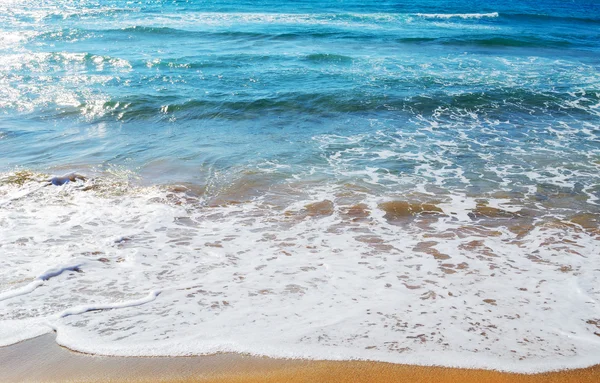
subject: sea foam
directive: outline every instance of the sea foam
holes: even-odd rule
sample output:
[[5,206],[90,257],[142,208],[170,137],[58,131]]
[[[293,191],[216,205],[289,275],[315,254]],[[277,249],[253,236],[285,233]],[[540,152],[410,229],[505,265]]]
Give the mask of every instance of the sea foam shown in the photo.
[[458,18],[465,19],[470,19],[491,18],[495,18],[499,17],[499,12],[493,12],[491,13],[469,13],[447,14],[435,14],[417,13],[416,16],[425,18],[444,19]]
[[[600,346],[597,335],[598,267],[598,234],[585,227],[542,219],[530,220],[508,200],[493,200],[485,207],[467,195],[451,194],[438,203],[394,202],[347,188],[326,185],[302,191],[298,184],[286,186],[299,191],[284,203],[267,196],[243,203],[214,205],[182,188],[105,187],[97,179],[41,188],[4,206],[0,211],[2,253],[0,317],[3,321],[0,344],[9,344],[55,329],[58,343],[78,351],[111,355],[186,355],[228,351],[282,357],[318,359],[361,359],[533,372],[597,364]],[[3,194],[25,186],[2,185]],[[272,190],[279,199],[282,191]]]

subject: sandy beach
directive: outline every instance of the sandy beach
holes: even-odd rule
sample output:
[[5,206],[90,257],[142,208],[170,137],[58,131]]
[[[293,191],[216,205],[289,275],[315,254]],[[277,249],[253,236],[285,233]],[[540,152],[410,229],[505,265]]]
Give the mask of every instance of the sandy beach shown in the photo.
[[600,366],[573,370],[530,375],[505,373],[494,371],[414,366],[374,362],[348,361],[341,362],[274,359],[236,354],[223,354],[188,357],[110,357],[90,355],[73,352],[56,344],[52,335],[46,335],[0,349],[0,380],[4,382],[223,382],[401,382],[520,382],[534,383],[541,382],[600,382]]

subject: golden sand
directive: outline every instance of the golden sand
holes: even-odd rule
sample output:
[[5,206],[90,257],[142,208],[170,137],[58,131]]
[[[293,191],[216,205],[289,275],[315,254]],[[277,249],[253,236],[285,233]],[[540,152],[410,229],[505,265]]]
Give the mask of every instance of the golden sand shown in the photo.
[[371,383],[408,382],[447,382],[466,383],[475,382],[510,383],[570,382],[575,383],[600,382],[600,365],[589,368],[531,375],[504,373],[494,371],[401,365],[386,363],[350,361],[343,362],[325,361],[284,360],[233,354],[224,354],[190,357],[159,357],[153,358],[131,357],[103,357],[72,352],[57,345],[52,336],[46,335],[11,346],[0,348],[0,381],[5,382],[190,382],[243,383],[259,382],[266,383],[285,383],[367,382]]
[[421,382],[453,382],[457,383],[484,382],[496,383],[505,382],[533,383],[542,382],[600,382],[600,366],[587,369],[532,375],[510,374],[489,371],[395,365],[390,365],[382,363],[358,362],[314,362],[308,366],[296,368],[276,369],[262,373],[247,372],[243,373],[234,373],[208,379],[191,380],[187,381],[218,382],[226,383],[275,382],[303,383],[314,382],[367,382],[371,383],[408,382],[414,383]]

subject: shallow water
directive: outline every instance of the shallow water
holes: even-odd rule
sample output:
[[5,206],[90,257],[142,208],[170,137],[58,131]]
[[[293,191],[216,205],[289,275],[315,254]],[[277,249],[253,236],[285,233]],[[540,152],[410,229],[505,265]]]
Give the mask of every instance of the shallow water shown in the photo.
[[[0,230],[0,344],[8,344],[55,329],[60,343],[85,352],[124,355],[182,355],[226,350],[281,356],[334,359],[362,358],[398,362],[535,371],[600,363],[599,253],[600,223],[600,7],[592,2],[540,1],[533,6],[473,1],[450,6],[437,2],[247,2],[237,1],[203,2],[5,2],[0,5]],[[50,177],[76,171],[87,178],[59,186],[46,186]]]

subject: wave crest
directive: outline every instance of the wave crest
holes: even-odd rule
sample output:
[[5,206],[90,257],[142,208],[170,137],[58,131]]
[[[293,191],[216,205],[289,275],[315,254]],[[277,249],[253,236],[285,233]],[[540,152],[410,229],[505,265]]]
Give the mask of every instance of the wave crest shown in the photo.
[[453,14],[434,14],[418,13],[414,16],[425,18],[444,19],[458,18],[467,19],[493,18],[499,17],[499,12],[492,12],[490,13],[475,13]]

